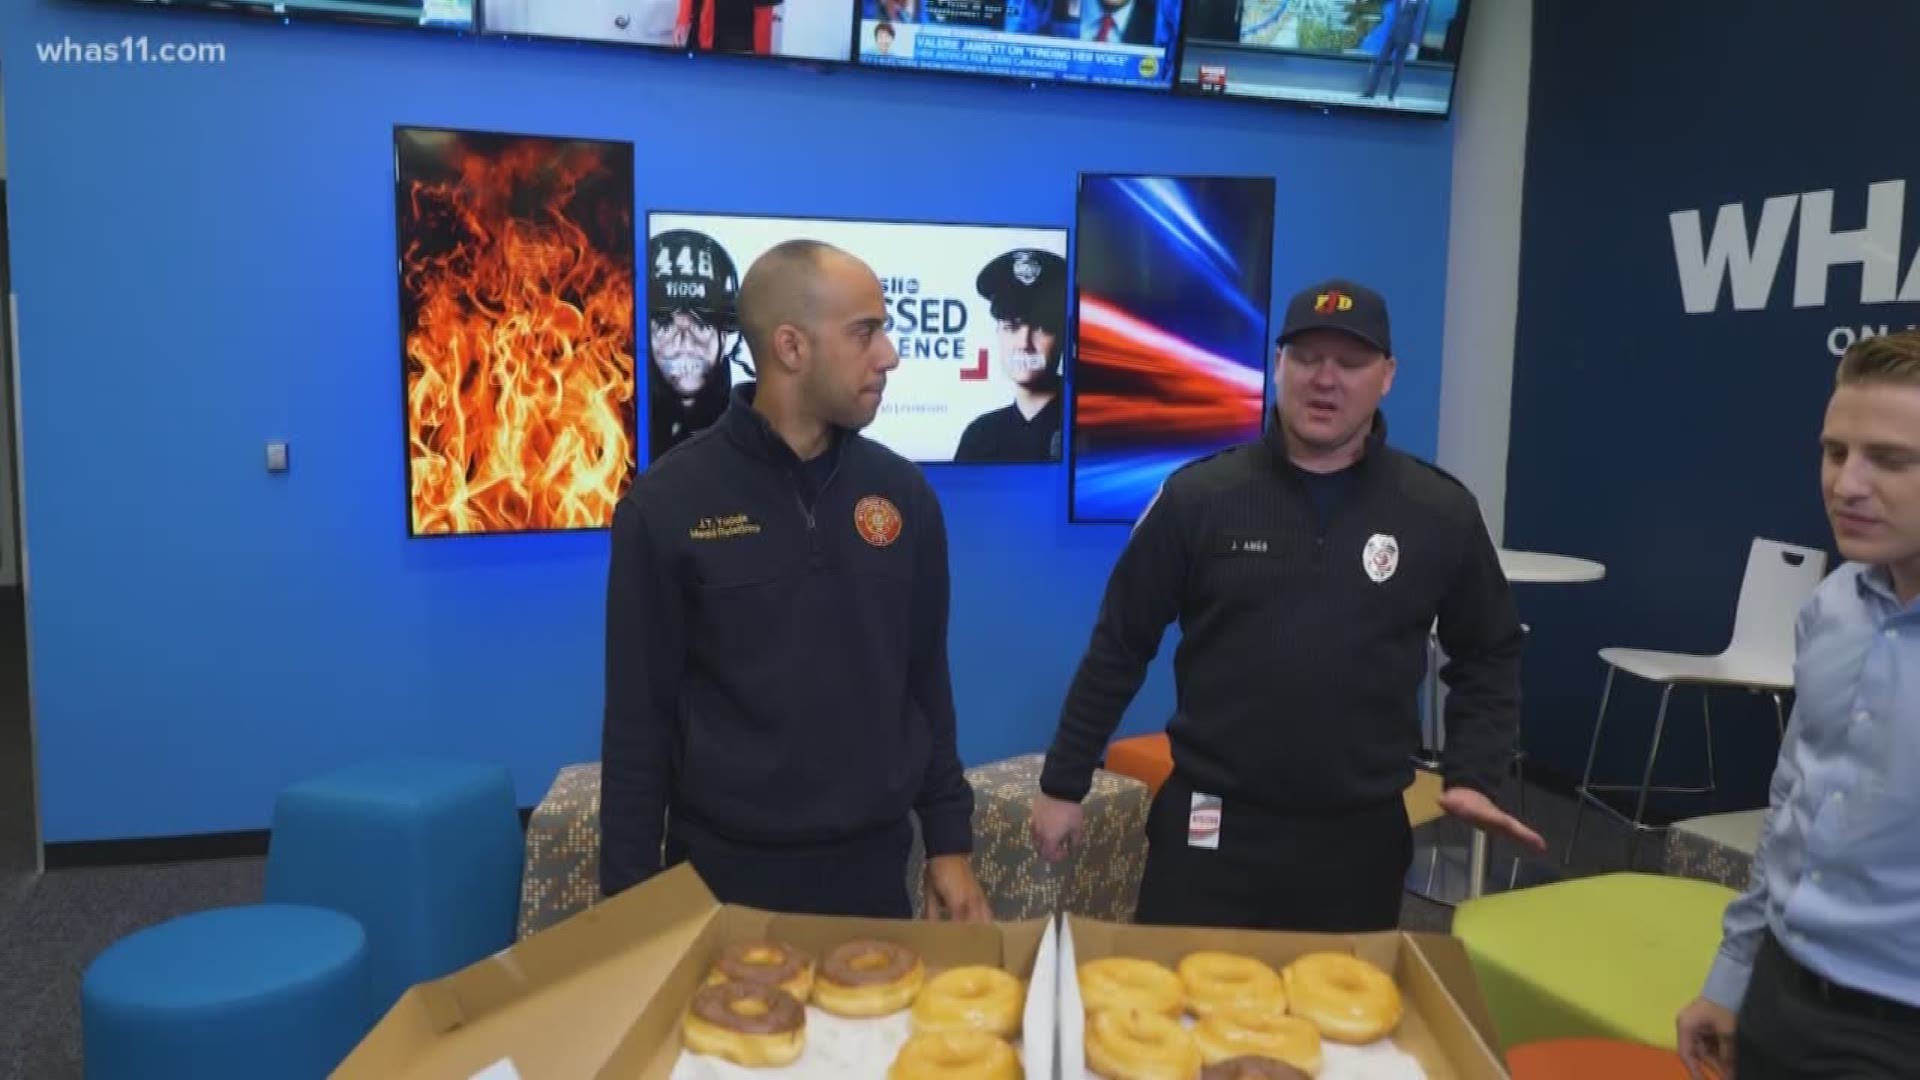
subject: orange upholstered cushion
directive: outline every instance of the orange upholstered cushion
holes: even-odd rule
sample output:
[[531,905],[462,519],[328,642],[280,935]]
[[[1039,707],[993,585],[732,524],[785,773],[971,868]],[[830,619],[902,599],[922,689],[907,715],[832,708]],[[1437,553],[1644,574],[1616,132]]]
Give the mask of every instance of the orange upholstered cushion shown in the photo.
[[1508,1062],[1513,1080],[1675,1080],[1687,1080],[1688,1075],[1677,1054],[1671,1051],[1631,1042],[1591,1038],[1538,1041],[1515,1047],[1508,1052]]

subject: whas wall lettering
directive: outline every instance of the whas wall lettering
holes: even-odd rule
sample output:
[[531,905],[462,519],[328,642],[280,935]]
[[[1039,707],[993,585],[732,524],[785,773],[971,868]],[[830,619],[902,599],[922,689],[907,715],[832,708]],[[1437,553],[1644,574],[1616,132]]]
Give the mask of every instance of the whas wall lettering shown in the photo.
[[[1756,228],[1751,230],[1745,203],[1720,205],[1709,233],[1700,210],[1675,211],[1669,220],[1684,309],[1689,314],[1717,314],[1729,292],[1733,311],[1761,311],[1772,305],[1789,234],[1798,222],[1792,305],[1796,309],[1823,308],[1829,305],[1829,279],[1833,268],[1855,264],[1861,268],[1859,304],[1920,303],[1920,252],[1913,253],[1902,276],[1902,256],[1906,248],[1907,181],[1898,179],[1871,184],[1867,190],[1865,222],[1861,228],[1835,228],[1833,189],[1770,197],[1762,203]],[[1828,351],[1837,357],[1857,339],[1898,329],[1898,324],[1836,326],[1828,335]]]
[[951,297],[922,296],[918,278],[887,277],[882,279],[888,314],[885,332],[894,337],[896,351],[903,360],[974,361],[973,365],[962,370],[961,378],[968,381],[986,378],[988,351],[982,348],[975,357],[968,357],[966,334],[969,318],[968,307],[964,301]]

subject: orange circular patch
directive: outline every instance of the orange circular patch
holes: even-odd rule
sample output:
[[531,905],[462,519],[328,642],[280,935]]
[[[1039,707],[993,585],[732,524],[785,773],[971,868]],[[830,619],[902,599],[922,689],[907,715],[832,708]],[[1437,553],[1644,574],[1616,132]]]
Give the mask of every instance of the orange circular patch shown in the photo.
[[861,499],[855,507],[854,520],[856,529],[864,540],[877,547],[884,547],[894,542],[902,532],[903,520],[897,507],[887,499],[877,496],[869,496]]

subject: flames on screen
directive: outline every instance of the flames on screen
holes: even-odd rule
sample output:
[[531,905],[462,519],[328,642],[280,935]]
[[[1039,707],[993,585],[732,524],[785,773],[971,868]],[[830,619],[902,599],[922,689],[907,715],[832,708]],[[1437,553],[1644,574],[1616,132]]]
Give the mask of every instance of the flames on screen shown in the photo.
[[412,527],[416,535],[502,532],[605,527],[631,476],[634,462],[635,326],[634,274],[630,252],[631,196],[606,148],[591,144],[431,133],[429,167],[410,172],[403,147],[400,197],[405,387]]

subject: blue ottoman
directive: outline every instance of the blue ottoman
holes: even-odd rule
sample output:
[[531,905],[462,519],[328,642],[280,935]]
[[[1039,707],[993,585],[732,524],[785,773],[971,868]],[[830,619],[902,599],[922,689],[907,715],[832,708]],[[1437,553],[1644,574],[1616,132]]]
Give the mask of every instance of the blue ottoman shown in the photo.
[[299,783],[284,791],[276,803],[266,875],[266,900],[326,907],[354,916],[367,930],[375,1005],[383,1014],[409,986],[449,974],[509,946],[514,940],[524,849],[513,785],[507,770],[497,766],[428,758],[390,758],[371,761]]
[[87,968],[82,985],[82,1018],[85,1076],[91,1080],[236,1080],[324,1078],[332,1073],[374,1024],[366,936],[353,918],[325,909],[280,905],[253,905],[204,911],[139,931],[111,945]]

